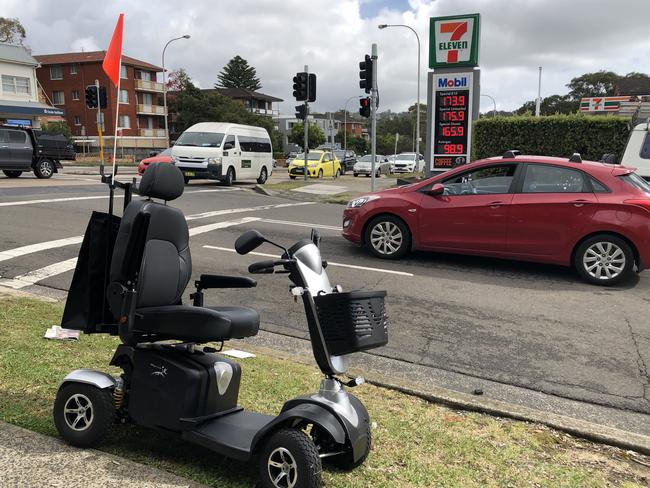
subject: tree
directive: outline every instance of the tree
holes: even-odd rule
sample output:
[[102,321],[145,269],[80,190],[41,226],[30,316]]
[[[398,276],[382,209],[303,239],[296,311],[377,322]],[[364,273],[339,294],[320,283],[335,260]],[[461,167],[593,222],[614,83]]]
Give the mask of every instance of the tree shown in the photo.
[[170,72],[166,83],[168,91],[180,91],[185,89],[192,84],[191,79],[188,74],[184,68],[180,68]]
[[[309,123],[308,129],[308,143],[310,150],[324,143],[326,139],[325,135],[320,127],[313,123]],[[289,141],[302,147],[304,144],[304,127],[303,123],[297,123],[292,128]]]
[[70,128],[65,121],[49,121],[41,124],[41,130],[43,133],[56,134],[63,134],[66,138],[70,139],[72,136],[72,132]]
[[0,43],[21,44],[26,36],[26,32],[20,21],[16,18],[10,18],[0,17]]
[[570,90],[568,95],[572,100],[577,101],[584,97],[612,96],[618,81],[621,77],[614,72],[602,70],[594,73],[587,73],[573,79],[566,85]]
[[[576,113],[579,108],[579,100],[575,100],[569,95],[551,95],[551,96],[543,98],[540,105],[540,115],[547,116],[547,115],[566,114]],[[536,106],[535,101],[528,101],[515,111],[515,114],[520,115],[534,115]]]
[[215,84],[215,87],[222,88],[238,88],[253,91],[261,90],[262,86],[260,81],[256,74],[256,69],[248,64],[246,60],[237,55],[228,62],[228,63],[218,75],[218,83]]
[[369,142],[365,138],[361,137],[354,136],[348,135],[347,140],[347,145],[348,149],[352,150],[358,155],[362,155],[366,154],[370,151],[369,146]]

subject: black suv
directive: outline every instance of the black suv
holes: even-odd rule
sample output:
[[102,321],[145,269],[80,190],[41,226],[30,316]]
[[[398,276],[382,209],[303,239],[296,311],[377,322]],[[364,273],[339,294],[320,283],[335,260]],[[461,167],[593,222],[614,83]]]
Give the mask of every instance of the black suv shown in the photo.
[[354,165],[357,161],[356,155],[354,151],[348,150],[347,151],[341,150],[333,150],[334,154],[341,163],[341,172],[343,175],[347,171],[352,171]]
[[50,134],[28,128],[4,125],[0,127],[0,169],[8,178],[17,178],[24,172],[33,171],[38,178],[49,178],[62,167],[60,160],[75,160],[75,152],[72,146],[65,136],[61,134]]

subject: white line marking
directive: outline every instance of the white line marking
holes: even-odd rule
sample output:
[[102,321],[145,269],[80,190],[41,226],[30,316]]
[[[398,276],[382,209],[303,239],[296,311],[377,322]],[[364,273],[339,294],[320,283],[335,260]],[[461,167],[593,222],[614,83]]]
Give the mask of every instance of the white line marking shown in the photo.
[[212,231],[213,230],[239,225],[254,221],[260,220],[259,218],[253,217],[245,217],[237,220],[226,221],[195,227],[189,229],[189,235],[192,236]]
[[[391,270],[379,268],[375,268],[353,265],[328,261],[328,265],[338,267],[342,267],[361,270],[393,274],[403,276],[414,277],[412,273]],[[204,245],[203,248],[234,253],[237,252],[233,249],[222,247],[208,245]],[[255,252],[251,252],[247,254],[278,259],[281,257],[280,256],[271,254]]]
[[227,209],[212,211],[186,216],[186,220],[189,221],[198,219],[230,214],[237,213],[255,212],[259,211],[298,206],[311,205],[315,204],[317,202],[301,202],[299,203],[290,203],[258,206],[254,207],[243,208]]
[[83,236],[76,236],[67,238],[39,243],[20,247],[0,252],[0,262],[24,255],[55,248],[81,243],[83,239]]
[[337,231],[341,231],[342,229],[341,227],[325,225],[312,223],[298,222],[288,221],[269,219],[262,218],[261,222],[283,225],[298,226],[302,227],[315,228]]
[[51,265],[35,270],[29,272],[23,275],[17,276],[12,279],[0,280],[0,285],[9,287],[15,289],[20,289],[34,284],[39,281],[61,274],[74,269],[77,262],[77,258],[73,258],[68,260],[55,263]]

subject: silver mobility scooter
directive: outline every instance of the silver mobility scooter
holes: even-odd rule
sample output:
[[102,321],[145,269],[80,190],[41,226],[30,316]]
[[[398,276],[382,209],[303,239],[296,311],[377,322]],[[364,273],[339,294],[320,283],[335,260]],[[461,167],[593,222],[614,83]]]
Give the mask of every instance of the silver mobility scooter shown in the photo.
[[[249,288],[257,286],[253,278],[203,274],[196,282],[196,292],[190,295],[193,305],[181,304],[181,297],[191,276],[188,226],[181,211],[165,204],[184,193],[183,175],[174,165],[162,163],[149,165],[136,192],[145,198],[127,202],[121,220],[109,214],[94,213],[86,233],[64,313],[62,326],[79,328],[88,333],[111,333],[122,339],[110,363],[124,371],[118,377],[88,369],[75,370],[62,380],[53,409],[54,422],[59,433],[68,443],[85,448],[99,443],[115,422],[132,423],[179,434],[180,438],[237,460],[259,459],[259,476],[262,487],[293,488],[321,486],[321,459],[341,469],[353,469],[363,463],[371,448],[370,420],[365,405],[344,389],[362,383],[362,379],[344,381],[336,376],[345,374],[349,354],[387,344],[387,320],[384,308],[385,292],[343,292],[330,284],[320,252],[317,233],[285,250],[282,259],[251,264],[250,273],[286,273],[293,284],[290,290],[295,297],[302,297],[315,361],[324,375],[319,392],[288,400],[276,417],[245,410],[238,406],[241,366],[202,344],[257,335],[260,317],[253,308],[203,305],[203,290],[213,288]],[[265,242],[278,246],[253,229],[236,239],[236,251],[244,255]],[[113,196],[114,187],[123,187],[130,201],[131,184],[117,183],[105,177]]]

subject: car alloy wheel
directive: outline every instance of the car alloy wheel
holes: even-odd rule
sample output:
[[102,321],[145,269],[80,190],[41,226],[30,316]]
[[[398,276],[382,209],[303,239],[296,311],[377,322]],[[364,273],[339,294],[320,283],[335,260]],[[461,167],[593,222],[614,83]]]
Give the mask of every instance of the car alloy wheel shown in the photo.
[[370,233],[370,242],[375,251],[381,254],[388,256],[396,253],[401,248],[404,237],[398,226],[392,222],[388,221],[384,221],[379,223],[373,227]]
[[52,177],[54,171],[54,167],[52,162],[47,159],[43,159],[37,163],[34,173],[38,177],[36,178],[45,179]]
[[617,278],[625,269],[626,262],[626,258],[625,254],[621,248],[612,242],[596,242],[587,249],[583,255],[582,263],[587,273],[592,277],[599,280],[609,280]]

